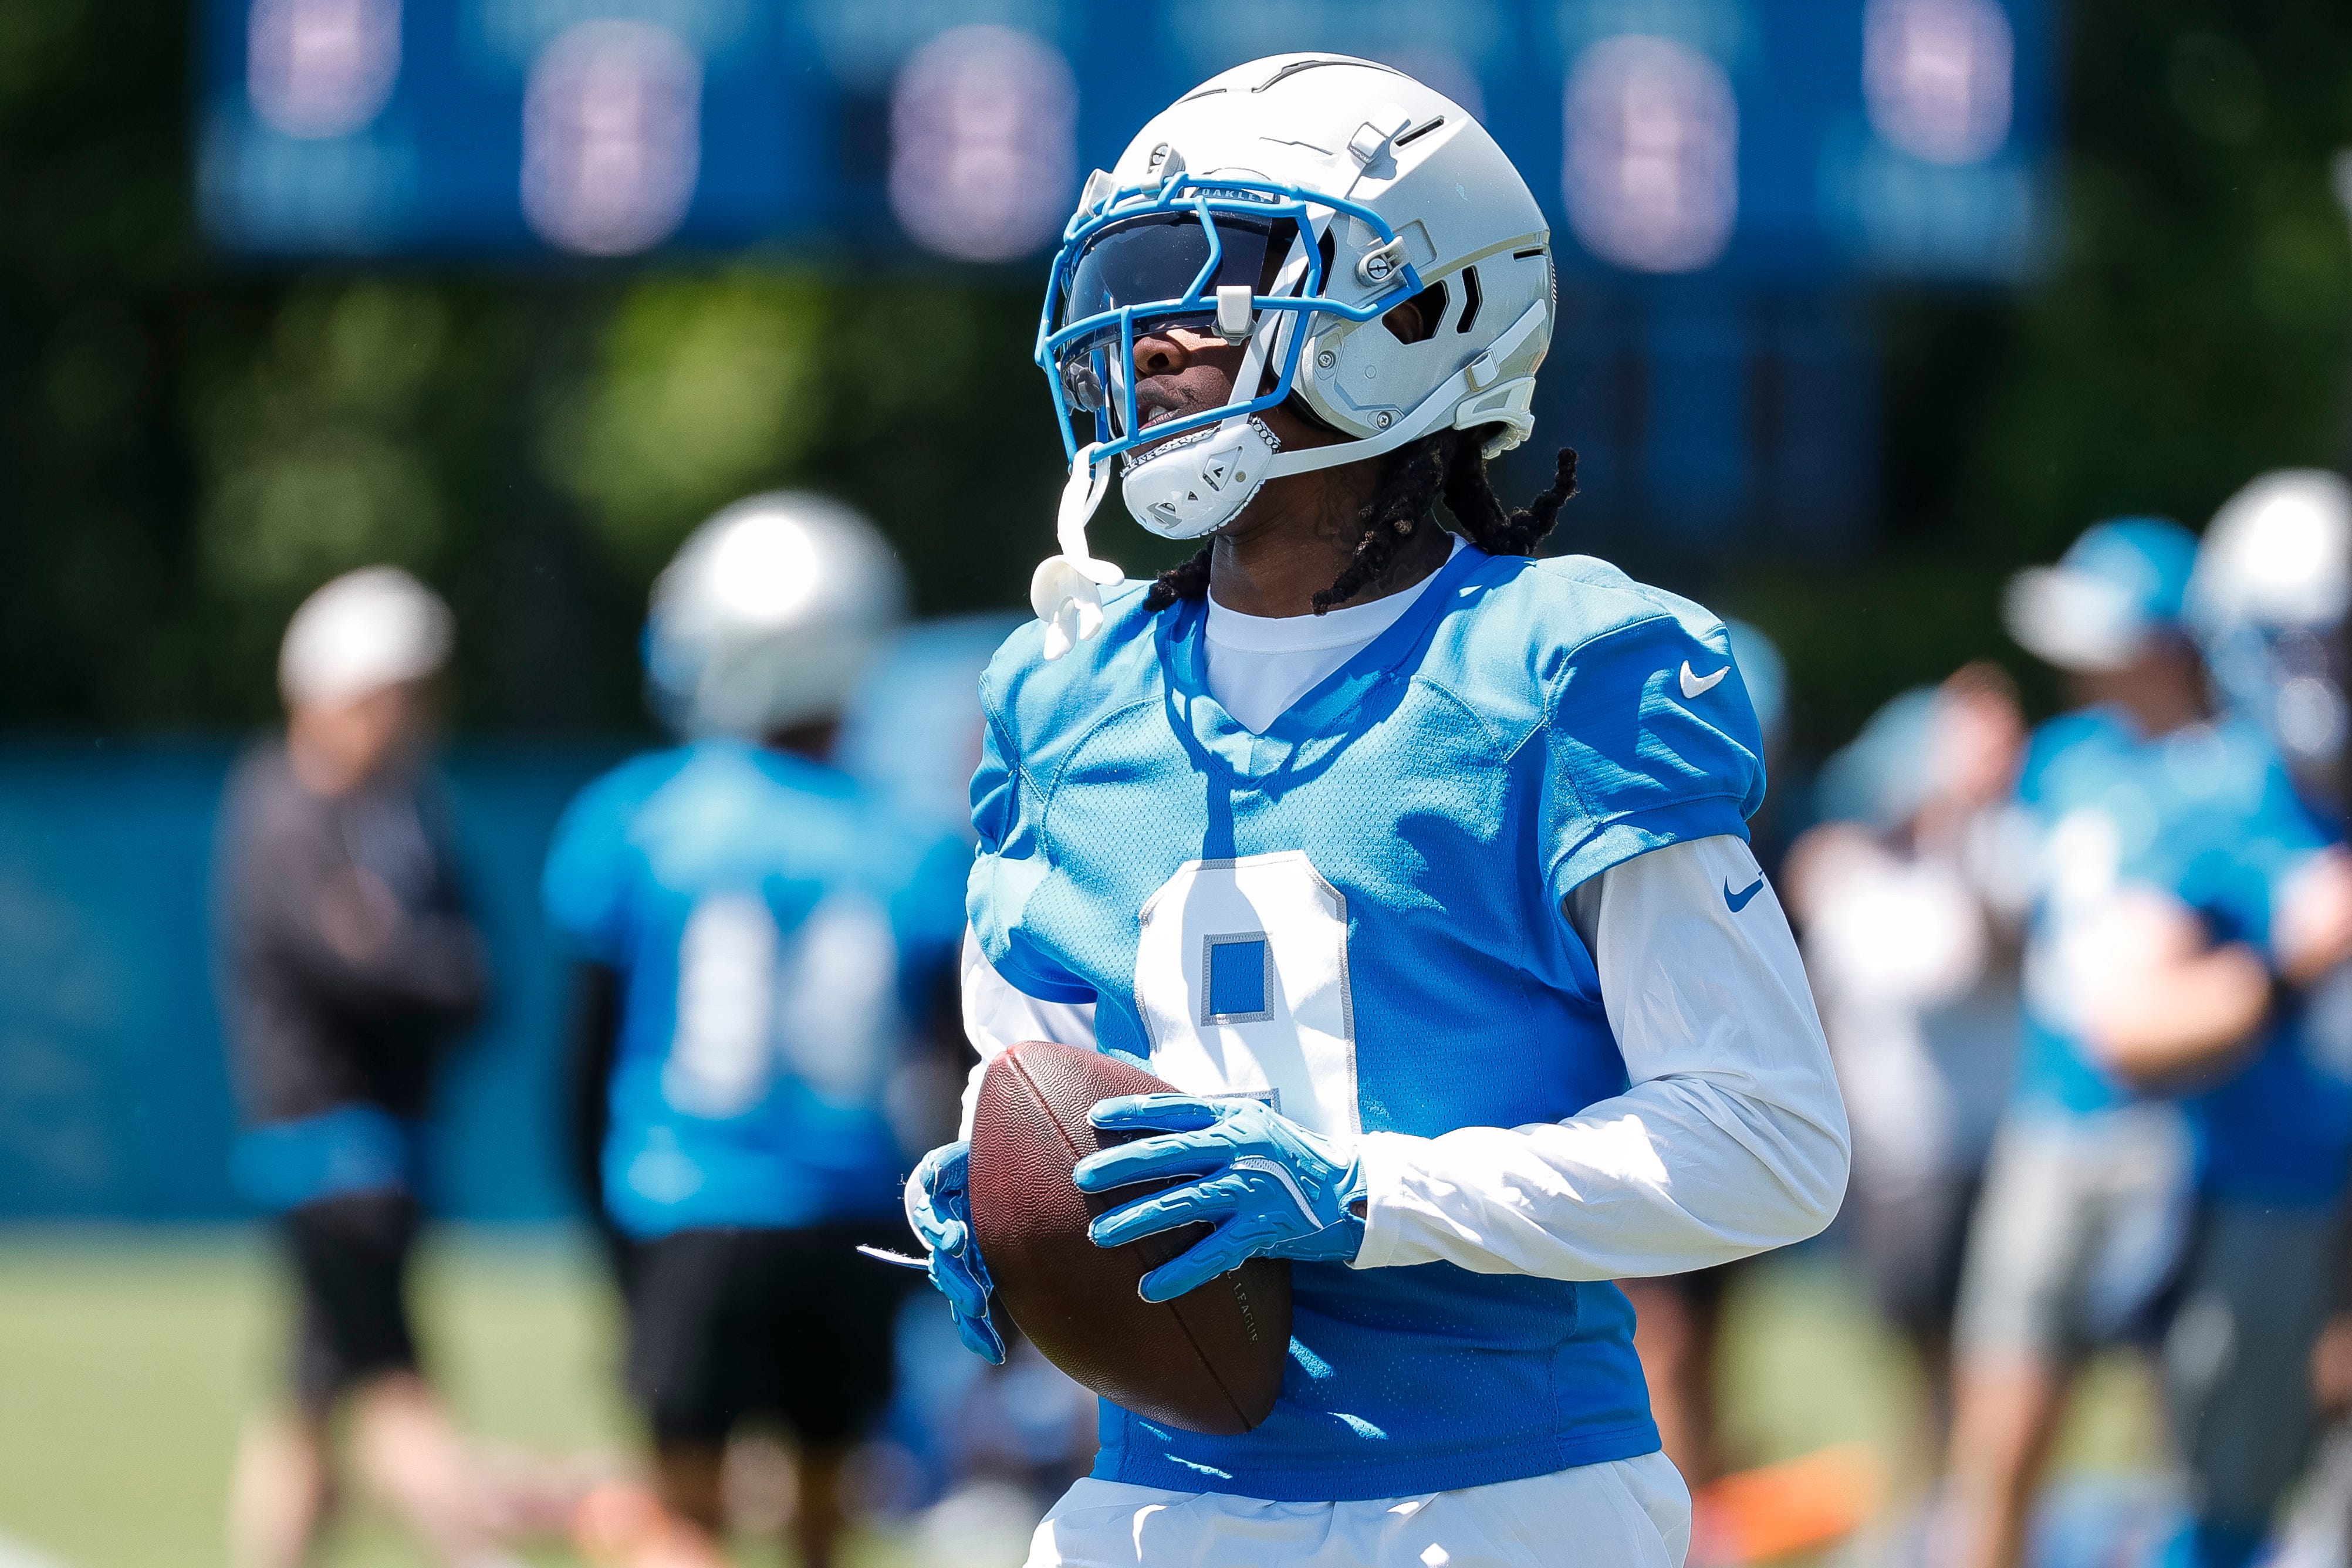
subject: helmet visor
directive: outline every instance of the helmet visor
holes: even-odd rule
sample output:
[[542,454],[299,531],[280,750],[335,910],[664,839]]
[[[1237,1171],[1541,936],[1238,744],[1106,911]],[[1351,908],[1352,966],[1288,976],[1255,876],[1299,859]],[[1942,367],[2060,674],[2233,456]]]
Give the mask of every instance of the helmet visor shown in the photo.
[[1131,341],[1171,323],[1205,328],[1213,317],[1216,289],[1244,284],[1257,296],[1270,295],[1291,251],[1297,226],[1293,220],[1218,212],[1206,224],[1198,210],[1154,214],[1108,226],[1088,242],[1072,269],[1052,323],[1055,334],[1079,327],[1054,349],[1055,371],[1071,411],[1094,414],[1103,437],[1123,437]]

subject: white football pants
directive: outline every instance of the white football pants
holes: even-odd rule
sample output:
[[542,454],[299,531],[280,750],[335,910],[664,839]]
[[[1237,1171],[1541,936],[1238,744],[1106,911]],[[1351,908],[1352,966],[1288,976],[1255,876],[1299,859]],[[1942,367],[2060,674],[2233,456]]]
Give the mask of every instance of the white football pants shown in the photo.
[[1580,1467],[1534,1478],[1399,1499],[1328,1503],[1268,1501],[1215,1493],[1183,1493],[1089,1479],[1078,1481],[1037,1527],[1025,1568],[1682,1568],[1689,1542],[1691,1500],[1683,1479],[1662,1452],[1636,1458]]

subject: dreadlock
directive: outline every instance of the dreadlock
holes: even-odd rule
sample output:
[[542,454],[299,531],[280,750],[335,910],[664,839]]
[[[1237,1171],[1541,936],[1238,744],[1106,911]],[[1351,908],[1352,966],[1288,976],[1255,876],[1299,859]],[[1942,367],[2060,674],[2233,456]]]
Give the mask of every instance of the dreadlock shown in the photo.
[[[1399,548],[1416,534],[1441,499],[1463,537],[1492,555],[1530,555],[1553,529],[1562,506],[1577,493],[1577,455],[1571,447],[1559,449],[1553,485],[1535,497],[1525,509],[1508,511],[1492,491],[1483,449],[1485,432],[1445,430],[1406,446],[1385,457],[1373,497],[1360,513],[1362,531],[1349,563],[1331,585],[1313,597],[1313,612],[1319,615],[1346,602],[1386,573]],[[1145,602],[1151,612],[1206,595],[1210,578],[1212,552],[1206,545],[1192,558],[1160,574]]]
[[1185,561],[1160,572],[1145,601],[1146,611],[1154,613],[1183,601],[1200,599],[1207,594],[1211,573],[1212,546],[1203,545],[1195,554]]
[[1362,529],[1348,564],[1330,585],[1314,595],[1311,607],[1317,616],[1349,600],[1387,573],[1400,546],[1415,535],[1425,520],[1429,520],[1448,472],[1447,433],[1412,443],[1385,457],[1373,497],[1360,514]]
[[1490,488],[1481,431],[1453,432],[1454,446],[1448,463],[1443,500],[1463,535],[1480,549],[1493,555],[1531,555],[1554,529],[1563,506],[1578,493],[1578,454],[1571,447],[1558,449],[1552,485],[1536,495],[1524,509],[1507,511]]

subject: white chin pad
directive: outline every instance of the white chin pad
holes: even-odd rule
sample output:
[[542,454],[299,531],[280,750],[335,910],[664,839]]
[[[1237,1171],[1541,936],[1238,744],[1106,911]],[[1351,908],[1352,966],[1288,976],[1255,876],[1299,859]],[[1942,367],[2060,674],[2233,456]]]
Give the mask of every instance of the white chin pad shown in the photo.
[[1124,500],[1134,519],[1149,531],[1177,541],[1205,536],[1236,517],[1265,480],[1279,444],[1262,421],[1253,416],[1242,421],[1230,420],[1179,438],[1127,467],[1122,480]]

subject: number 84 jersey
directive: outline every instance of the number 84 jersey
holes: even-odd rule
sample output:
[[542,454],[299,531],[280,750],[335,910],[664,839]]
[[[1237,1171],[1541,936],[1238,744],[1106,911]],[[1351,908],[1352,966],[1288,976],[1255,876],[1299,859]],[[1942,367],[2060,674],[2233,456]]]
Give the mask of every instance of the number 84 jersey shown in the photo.
[[633,760],[589,785],[563,816],[544,871],[543,898],[551,926],[572,954],[618,972],[623,1003],[608,1096],[609,1123],[602,1157],[605,1205],[617,1225],[639,1239],[706,1226],[797,1226],[891,1213],[905,1162],[887,1112],[890,1088],[960,937],[961,844],[909,825],[842,773],[737,740],[710,739]]
[[[1034,625],[1013,635],[982,681],[988,724],[972,799],[980,843],[967,909],[982,954],[1011,987],[1046,1003],[1093,1005],[1097,1044],[1149,1058],[1157,1074],[1192,1093],[1255,1096],[1318,1131],[1415,1134],[1560,1121],[1627,1084],[1589,953],[1562,912],[1570,890],[1622,860],[1685,839],[1741,835],[1765,788],[1756,720],[1718,621],[1591,558],[1503,559],[1463,548],[1396,623],[1259,734],[1240,727],[1208,691],[1202,604],[1147,614],[1139,583],[1110,595],[1103,634],[1048,665]],[[1164,1430],[1107,1405],[1097,1476],[1140,1485],[1303,1501],[1375,1498],[1472,1486],[1645,1453],[1657,1447],[1623,1296],[1612,1286],[1473,1273],[1441,1262],[1400,1269],[1297,1265],[1295,1337],[1281,1404],[1263,1427],[1238,1438]]]

